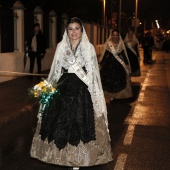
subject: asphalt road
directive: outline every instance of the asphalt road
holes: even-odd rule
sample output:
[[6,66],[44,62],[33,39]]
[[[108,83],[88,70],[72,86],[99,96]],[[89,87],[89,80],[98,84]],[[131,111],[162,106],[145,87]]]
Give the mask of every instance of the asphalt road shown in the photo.
[[[107,103],[110,135],[111,137],[111,143],[114,159],[115,160],[105,165],[90,167],[82,167],[81,170],[157,170],[170,170],[170,164],[170,101],[170,53],[166,53],[158,51],[154,51],[153,54],[154,64],[146,65],[141,62],[142,76],[132,78],[133,98],[126,100],[116,100],[113,104]],[[34,159],[30,158],[29,154],[32,138],[36,125],[36,116],[38,108],[36,105],[31,109],[29,111],[30,104],[23,102],[24,106],[28,108],[21,117],[17,117],[7,126],[0,128],[0,143],[1,147],[0,158],[0,170],[66,170],[68,167],[57,166],[46,164]],[[24,99],[13,96],[11,91],[11,96],[7,95],[5,99],[10,100],[12,96],[14,101],[14,106],[4,106],[8,111],[11,107],[15,108],[15,103],[20,103]],[[37,82],[37,80],[30,81],[25,78],[20,78],[25,86],[25,90],[32,84]],[[22,93],[26,96],[26,92],[23,88]],[[16,79],[15,81],[11,81],[11,83],[17,83]],[[0,84],[0,89],[4,86]]]

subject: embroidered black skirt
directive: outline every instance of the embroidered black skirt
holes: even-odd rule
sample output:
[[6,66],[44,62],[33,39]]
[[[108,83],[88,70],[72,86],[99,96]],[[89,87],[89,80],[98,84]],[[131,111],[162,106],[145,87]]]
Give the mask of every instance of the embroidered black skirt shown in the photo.
[[73,73],[64,73],[58,82],[58,86],[59,94],[54,95],[53,99],[51,100],[49,108],[43,113],[42,121],[41,125],[40,134],[42,140],[48,139],[48,142],[54,141],[57,147],[57,148],[61,149],[65,147],[67,143],[77,146],[80,142],[80,139],[83,143],[87,143],[92,140],[96,140],[95,134],[94,113],[93,106],[90,94],[85,83],[77,77],[77,75]]
[[100,72],[102,84],[104,90],[110,93],[114,93],[122,91],[126,87],[127,83],[126,76],[126,72],[124,68],[123,67],[112,54],[113,53],[108,52],[103,61],[101,67]]

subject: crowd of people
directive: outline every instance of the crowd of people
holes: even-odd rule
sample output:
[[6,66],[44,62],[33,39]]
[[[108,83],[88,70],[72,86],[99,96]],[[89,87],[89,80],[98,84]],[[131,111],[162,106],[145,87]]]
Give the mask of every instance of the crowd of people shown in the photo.
[[[97,58],[94,46],[90,43],[82,22],[79,18],[75,17],[70,19],[69,19],[62,39],[60,43],[58,43],[51,68],[47,80],[51,84],[58,84],[57,89],[60,95],[54,94],[48,106],[38,118],[37,127],[32,142],[30,153],[31,157],[35,158],[44,162],[51,164],[66,166],[70,169],[76,170],[84,166],[92,166],[105,164],[113,160],[111,145],[111,141],[108,127],[108,123],[106,102],[106,98],[109,99],[110,103],[113,104],[115,99],[125,99],[133,97],[131,82],[131,77],[141,75],[140,64],[140,59],[139,42],[131,28],[128,32],[123,40],[118,30],[113,30],[105,43],[104,51],[101,56]],[[40,62],[45,53],[43,46],[42,45],[38,51],[38,34],[36,30],[39,25],[35,25],[35,33],[31,38],[29,45],[30,53],[30,72],[33,73],[33,63],[36,57],[37,58],[38,70],[39,74],[41,71]],[[151,60],[151,50],[153,45],[150,37],[147,35],[142,39],[142,44],[144,51],[144,62],[149,63]],[[42,37],[41,32],[39,38]]]

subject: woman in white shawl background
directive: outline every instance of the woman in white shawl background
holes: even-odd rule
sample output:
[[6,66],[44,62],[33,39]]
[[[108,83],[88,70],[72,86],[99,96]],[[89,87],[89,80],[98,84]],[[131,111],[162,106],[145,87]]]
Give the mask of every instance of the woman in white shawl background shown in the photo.
[[110,100],[111,103],[114,102],[114,99],[123,99],[132,97],[132,93],[130,77],[129,75],[131,71],[131,68],[126,50],[124,43],[118,30],[113,30],[111,34],[105,44],[105,47],[103,53],[99,59],[100,67],[100,71],[102,84],[105,95],[106,98]]
[[126,48],[126,49],[130,63],[131,67],[131,71],[130,75],[133,77],[142,75],[141,74],[140,65],[140,58],[139,43],[138,39],[136,37],[134,32],[132,31],[134,30],[129,29],[125,37],[124,41]]
[[48,109],[42,114],[42,118],[40,117],[38,122],[36,131],[32,141],[31,156],[47,163],[71,167],[68,169],[78,169],[82,166],[93,166],[107,163],[113,160],[112,155],[108,125],[106,104],[102,88],[96,55],[94,47],[89,41],[82,23],[81,20],[75,17],[70,19],[67,24],[65,32],[62,41],[58,44],[49,75],[47,80],[51,83],[57,82],[58,86],[59,96],[54,96]]

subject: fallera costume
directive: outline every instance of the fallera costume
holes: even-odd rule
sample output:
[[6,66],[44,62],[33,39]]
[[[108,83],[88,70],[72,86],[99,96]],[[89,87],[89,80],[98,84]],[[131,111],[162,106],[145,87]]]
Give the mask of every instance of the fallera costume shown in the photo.
[[119,36],[119,44],[118,42],[117,46],[114,46],[111,39],[111,35],[108,39],[105,44],[105,48],[99,60],[100,66],[100,71],[102,84],[104,92],[106,98],[115,99],[121,99],[128,98],[132,97],[131,80],[130,82],[129,70],[126,65],[130,65],[125,46],[122,40],[120,34]]
[[140,57],[139,44],[138,40],[135,35],[134,33],[133,35],[133,39],[131,40],[129,40],[128,36],[128,32],[125,37],[124,41],[126,48],[126,49],[128,56],[131,67],[131,71],[130,76],[134,77],[139,76],[141,75],[140,64]]
[[53,98],[48,109],[39,118],[35,134],[33,138],[32,145],[30,153],[32,158],[36,158],[44,162],[58,165],[79,167],[84,166],[93,166],[107,163],[113,160],[112,155],[108,125],[106,104],[102,88],[96,54],[94,48],[88,39],[84,27],[81,40],[74,54],[71,49],[66,30],[63,36],[63,40],[58,44],[48,78],[48,81],[52,83],[57,82],[60,95]]

